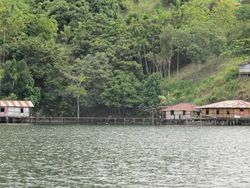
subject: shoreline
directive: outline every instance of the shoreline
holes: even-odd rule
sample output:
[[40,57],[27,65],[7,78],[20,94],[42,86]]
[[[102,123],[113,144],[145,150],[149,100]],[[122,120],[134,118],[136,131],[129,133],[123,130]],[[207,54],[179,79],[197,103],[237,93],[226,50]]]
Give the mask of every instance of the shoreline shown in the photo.
[[58,125],[56,124],[65,125],[70,125],[74,124],[79,125],[143,125],[147,126],[154,125],[152,126],[159,125],[198,125],[196,126],[203,125],[226,126],[239,126],[237,125],[246,126],[250,126],[250,118],[202,118],[180,119],[165,119],[165,120],[150,118],[128,117],[79,117],[81,118],[73,117],[30,117],[26,118],[8,118],[9,122],[1,122],[0,124],[5,125],[11,125],[18,124],[16,125],[35,124],[33,125],[40,124],[51,124]]

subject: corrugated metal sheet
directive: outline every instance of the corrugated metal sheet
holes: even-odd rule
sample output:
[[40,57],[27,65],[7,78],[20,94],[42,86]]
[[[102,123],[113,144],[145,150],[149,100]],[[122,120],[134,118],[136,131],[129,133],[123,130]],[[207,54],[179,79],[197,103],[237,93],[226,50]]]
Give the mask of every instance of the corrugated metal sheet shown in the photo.
[[173,106],[169,106],[168,108],[161,110],[164,111],[173,111],[171,110],[178,111],[188,111],[192,112],[197,110],[195,109],[199,106],[189,103],[181,103]]
[[209,108],[243,108],[241,109],[249,108],[250,110],[250,102],[245,101],[241,100],[226,100],[228,101],[224,101],[220,102],[207,105],[199,107],[200,109]]
[[0,100],[0,107],[22,107],[26,108],[24,107],[30,107],[28,108],[34,107],[33,103],[30,101],[13,100],[12,100]]

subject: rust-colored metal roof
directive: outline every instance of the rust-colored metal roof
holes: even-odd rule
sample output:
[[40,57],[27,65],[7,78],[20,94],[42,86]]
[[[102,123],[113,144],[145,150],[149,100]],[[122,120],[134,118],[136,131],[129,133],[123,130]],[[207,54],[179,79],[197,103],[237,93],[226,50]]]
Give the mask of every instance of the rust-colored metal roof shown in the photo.
[[0,100],[0,107],[26,107],[31,108],[29,107],[34,107],[33,103],[30,101],[13,100],[12,100]]
[[250,102],[245,101],[241,100],[226,100],[228,101],[224,101],[220,102],[207,105],[199,107],[200,109],[209,108],[250,108]]
[[168,107],[168,108],[161,110],[164,111],[173,111],[171,110],[178,111],[188,111],[192,112],[197,110],[196,109],[198,106],[191,103],[179,103],[179,104],[171,106]]

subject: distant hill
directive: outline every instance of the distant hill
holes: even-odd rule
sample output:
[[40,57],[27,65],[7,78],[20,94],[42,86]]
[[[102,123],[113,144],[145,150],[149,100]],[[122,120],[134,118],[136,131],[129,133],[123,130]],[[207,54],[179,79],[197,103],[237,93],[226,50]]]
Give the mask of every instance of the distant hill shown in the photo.
[[[32,100],[35,106],[34,111],[40,115],[59,116],[107,115],[109,113],[125,116],[139,110],[138,116],[151,108],[164,104],[171,104],[181,102],[193,102],[200,104],[235,98],[250,100],[250,84],[249,79],[238,79],[238,65],[248,59],[250,52],[250,1],[243,1],[235,6],[235,0],[111,0],[0,0],[0,99],[27,99]],[[180,74],[176,77],[177,69]],[[105,113],[98,113],[99,109]]]
[[[174,72],[173,70],[171,79],[166,79],[162,82],[161,87],[163,92],[163,96],[166,97],[166,104],[186,101],[187,102],[193,102],[199,104],[205,104],[210,102],[214,102],[222,100],[233,99],[241,99],[250,101],[250,78],[243,79],[238,77],[239,65],[240,64],[248,59],[248,56],[241,56],[235,57],[227,57],[223,56],[219,57],[214,57],[207,60],[206,59],[206,63],[198,64],[196,63],[188,64],[180,68],[178,77],[175,70]],[[133,3],[136,1],[126,0],[125,1],[128,8],[128,13],[134,13],[143,12],[147,13],[152,11],[155,9],[165,9],[165,11],[170,11],[163,5],[161,0],[138,0],[137,3]],[[236,7],[240,7],[241,6],[238,0],[234,0],[236,1],[231,1],[232,5]]]

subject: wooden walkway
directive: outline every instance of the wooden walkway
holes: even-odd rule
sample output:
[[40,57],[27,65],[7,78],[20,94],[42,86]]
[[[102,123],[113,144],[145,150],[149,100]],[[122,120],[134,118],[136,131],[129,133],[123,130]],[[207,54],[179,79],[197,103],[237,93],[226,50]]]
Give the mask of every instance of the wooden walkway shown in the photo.
[[128,118],[106,117],[82,117],[78,119],[79,118],[73,117],[31,117],[27,118],[9,118],[8,123],[12,123],[45,124],[71,124],[94,125],[230,125],[243,125],[250,126],[250,118],[230,118],[232,119],[224,118],[196,118],[184,120],[163,120],[148,118]]
[[79,118],[73,117],[29,117],[31,118],[14,119],[13,123],[21,123],[40,124],[74,124],[93,125],[150,125],[154,124],[153,120],[150,118],[121,118],[111,117],[113,118],[107,117],[82,117],[78,119]]

